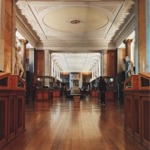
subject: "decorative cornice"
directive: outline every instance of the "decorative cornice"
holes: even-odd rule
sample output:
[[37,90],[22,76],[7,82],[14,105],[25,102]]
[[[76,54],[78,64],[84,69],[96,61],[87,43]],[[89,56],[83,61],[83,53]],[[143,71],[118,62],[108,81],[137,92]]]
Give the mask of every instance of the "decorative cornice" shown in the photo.
[[[44,49],[61,50],[70,51],[72,50],[79,51],[83,50],[82,51],[99,50],[106,50],[111,49],[109,50],[113,49],[114,50],[116,48],[114,44],[112,43],[105,42],[101,41],[79,41],[75,40],[69,41],[65,40],[67,41],[56,41],[53,40],[49,41],[42,41],[42,43],[38,43],[37,48],[38,49]],[[43,46],[44,44],[44,48]]]
[[27,22],[17,7],[16,5],[16,27],[19,32],[31,43],[35,48],[40,39],[39,38],[36,34],[32,29],[31,27]]
[[135,30],[135,13],[133,12],[127,19],[125,22],[116,33],[114,37],[112,38],[114,43],[115,43],[116,48],[117,47]]

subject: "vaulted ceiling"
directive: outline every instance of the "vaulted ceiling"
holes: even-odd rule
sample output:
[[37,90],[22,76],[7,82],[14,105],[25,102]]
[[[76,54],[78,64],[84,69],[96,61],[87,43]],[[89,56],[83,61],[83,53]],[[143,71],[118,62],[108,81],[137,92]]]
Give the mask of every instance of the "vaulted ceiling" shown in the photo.
[[[36,49],[50,50],[58,53],[53,56],[57,58],[56,61],[63,70],[68,66],[68,70],[75,70],[77,71],[86,70],[91,67],[91,63],[95,60],[89,59],[91,55],[94,59],[95,54],[93,53],[103,50],[110,50],[116,48],[114,37],[117,32],[120,28],[128,16],[133,5],[133,0],[99,0],[95,1],[91,0],[69,0],[71,1],[63,0],[56,0],[58,1],[50,0],[18,0],[17,5],[23,15],[32,28],[36,33],[39,38],[38,42],[36,44]],[[60,62],[64,62],[63,66]],[[73,64],[72,67],[68,65]],[[77,54],[81,52],[81,54]],[[77,60],[75,64],[75,60]],[[64,52],[60,53],[57,52]]]

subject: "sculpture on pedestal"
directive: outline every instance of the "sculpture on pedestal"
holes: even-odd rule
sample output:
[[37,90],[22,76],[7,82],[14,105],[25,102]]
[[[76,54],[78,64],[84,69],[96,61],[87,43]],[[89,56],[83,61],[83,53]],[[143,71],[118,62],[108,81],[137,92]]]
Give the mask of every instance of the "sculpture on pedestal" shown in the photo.
[[15,48],[15,55],[16,59],[14,72],[16,72],[14,73],[20,76],[20,78],[22,78],[24,71],[24,69],[22,63],[22,59],[20,54],[21,48],[20,46],[19,46]]
[[126,56],[125,59],[125,79],[129,77],[133,74],[134,74],[133,63],[130,59],[129,56]]

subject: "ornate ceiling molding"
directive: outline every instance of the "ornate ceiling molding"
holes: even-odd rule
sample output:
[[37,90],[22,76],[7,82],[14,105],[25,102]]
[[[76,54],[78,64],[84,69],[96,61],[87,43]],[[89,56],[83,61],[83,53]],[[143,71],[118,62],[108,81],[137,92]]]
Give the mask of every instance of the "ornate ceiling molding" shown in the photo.
[[32,44],[35,48],[40,39],[39,38],[36,34],[32,29],[30,25],[28,24],[26,20],[24,20],[24,18],[21,14],[21,13],[16,6],[16,27],[19,32],[29,41],[30,41],[31,45]]
[[[94,2],[92,0],[85,3],[84,1],[80,2],[79,1],[77,2],[73,0],[66,3],[66,1],[57,1],[57,3],[53,1],[49,0],[37,0],[39,1],[31,0],[18,0],[17,5],[21,11],[28,21],[29,24],[31,24],[32,28],[37,34],[40,38],[37,45],[36,44],[36,48],[42,48],[60,50],[65,48],[65,47],[73,49],[75,49],[75,47],[82,49],[86,48],[90,49],[95,48],[92,50],[97,50],[106,48],[107,49],[114,49],[114,40],[112,39],[119,28],[124,22],[125,19],[129,12],[128,12],[131,8],[133,3],[132,0],[101,0]],[[83,23],[82,19],[79,18],[79,16],[71,18],[70,17],[71,22],[72,20],[76,20],[80,23],[76,24],[72,24],[76,27],[71,29],[69,25],[65,30],[63,30],[63,29],[60,22],[58,25],[59,18],[59,14],[64,11],[68,11],[68,15],[69,13],[69,7],[83,8],[85,9],[86,8],[90,13],[89,8],[98,11],[103,12],[104,15],[108,17],[109,22],[104,27],[94,31],[91,32],[86,31],[88,30],[77,29],[75,28],[79,25],[81,25],[81,21]],[[56,12],[56,14],[58,10],[58,16],[56,15],[58,17],[56,23],[54,18],[54,20],[58,29],[56,30],[47,26],[43,23],[43,19],[46,15],[50,13],[50,15],[54,12]],[[66,29],[73,32],[64,32]],[[82,32],[75,32],[75,30],[80,31]],[[49,25],[53,27],[53,23]],[[88,29],[90,31],[90,27],[88,25]],[[48,24],[49,20],[46,19]],[[62,29],[59,30],[60,26]],[[64,18],[66,17],[63,14]]]

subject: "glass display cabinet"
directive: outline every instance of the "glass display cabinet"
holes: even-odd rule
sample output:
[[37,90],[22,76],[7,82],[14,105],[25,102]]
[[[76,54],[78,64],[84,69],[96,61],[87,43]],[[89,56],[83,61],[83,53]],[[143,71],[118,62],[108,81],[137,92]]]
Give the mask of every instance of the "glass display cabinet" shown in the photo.
[[12,140],[18,135],[22,132],[24,131],[25,127],[25,81],[22,80],[18,75],[14,75],[9,73],[0,73],[0,124],[0,148],[7,144],[8,142]]
[[142,90],[150,90],[150,73],[144,72],[140,73],[139,74],[139,89]]
[[0,73],[0,90],[9,89],[11,88],[11,82],[10,77],[10,73]]
[[54,97],[59,97],[60,95],[60,81],[54,79],[54,77],[46,76],[37,76],[36,81],[36,86],[35,99],[38,100],[49,100],[53,98]]
[[0,73],[0,90],[12,90],[10,89],[15,90],[25,90],[26,86],[25,85],[25,81],[17,75],[8,73]]
[[44,88],[48,88],[53,89],[54,78],[49,76],[37,76],[36,81],[36,88],[39,89]]
[[125,118],[125,131],[127,132],[134,138],[141,143],[146,147],[149,148],[150,142],[150,133],[149,135],[150,127],[150,84],[150,73],[146,72],[142,72],[137,75],[133,75],[127,79],[125,80],[124,87],[124,92]]
[[134,90],[138,89],[138,75],[131,75],[131,77],[127,78],[124,83],[124,90]]

